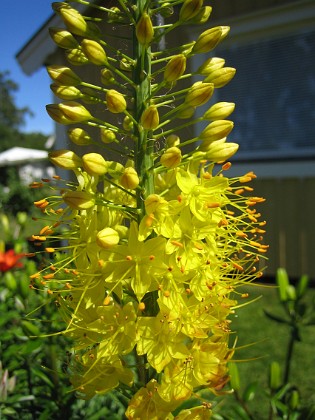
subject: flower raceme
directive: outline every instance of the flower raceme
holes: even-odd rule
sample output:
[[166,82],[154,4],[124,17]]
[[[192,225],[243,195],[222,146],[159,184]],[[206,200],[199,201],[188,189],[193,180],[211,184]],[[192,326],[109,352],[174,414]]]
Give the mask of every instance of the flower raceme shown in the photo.
[[[264,222],[255,206],[264,200],[251,195],[253,189],[248,185],[256,176],[251,172],[238,178],[229,178],[226,174],[231,165],[228,161],[238,149],[238,144],[226,141],[234,123],[226,119],[234,111],[234,104],[226,102],[212,103],[202,117],[195,117],[195,108],[210,102],[215,90],[232,80],[235,70],[224,66],[224,59],[207,55],[228,34],[228,28],[221,26],[203,31],[196,41],[167,50],[159,50],[160,40],[185,25],[206,23],[212,9],[201,0],[165,1],[136,1],[134,5],[122,0],[119,7],[107,8],[94,2],[93,9],[98,12],[95,21],[108,23],[103,34],[92,18],[85,18],[67,2],[55,2],[52,7],[65,23],[65,28],[53,28],[50,32],[53,40],[64,50],[70,66],[48,66],[48,72],[53,81],[53,92],[65,102],[47,106],[48,114],[59,123],[72,126],[68,132],[73,148],[50,152],[50,160],[67,175],[44,181],[50,185],[53,193],[34,204],[49,221],[40,233],[33,237],[35,244],[54,257],[52,263],[31,276],[31,287],[45,289],[52,297],[63,314],[66,325],[64,333],[73,339],[73,356],[69,367],[72,383],[80,398],[87,398],[116,389],[127,397],[126,415],[128,419],[172,419],[174,410],[204,388],[217,393],[228,380],[227,363],[234,353],[230,343],[229,315],[235,311],[239,286],[261,277],[260,260],[268,248],[263,242]],[[211,417],[211,404],[205,403],[190,410],[182,410],[175,419]],[[86,64],[95,65],[102,85],[86,81],[72,67]],[[189,71],[194,55],[207,53],[204,64],[194,73]],[[178,21],[155,26],[157,16],[169,17],[178,8]],[[197,132],[199,121],[207,121],[207,127],[193,138],[187,138],[189,126]],[[131,34],[114,37],[120,24],[122,31],[130,28]],[[181,81],[193,76],[198,81],[188,86]],[[43,183],[34,183],[32,187],[40,187]]]

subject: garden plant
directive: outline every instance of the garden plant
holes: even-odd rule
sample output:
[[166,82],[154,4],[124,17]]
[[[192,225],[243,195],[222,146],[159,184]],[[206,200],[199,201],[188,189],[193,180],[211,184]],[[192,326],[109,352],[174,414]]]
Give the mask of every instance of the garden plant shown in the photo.
[[[223,88],[234,77],[235,69],[225,66],[225,60],[214,55],[213,51],[229,32],[228,26],[208,27],[208,22],[212,9],[201,0],[118,0],[117,6],[108,8],[105,2],[76,1],[53,3],[53,8],[64,23],[64,28],[50,28],[50,34],[55,43],[64,50],[68,65],[50,65],[47,70],[53,82],[51,87],[59,102],[47,106],[48,113],[58,123],[69,126],[68,134],[72,147],[50,152],[50,159],[62,172],[50,179],[33,182],[32,188],[49,187],[51,192],[35,203],[44,226],[31,237],[38,252],[28,254],[44,256],[42,265],[31,276],[31,288],[36,294],[40,289],[59,310],[65,323],[62,335],[73,342],[66,369],[78,398],[87,399],[116,390],[128,419],[206,419],[211,417],[212,405],[204,396],[204,392],[221,393],[229,379],[228,364],[235,350],[235,335],[231,337],[230,318],[247,297],[239,288],[260,278],[262,264],[267,248],[263,241],[265,224],[255,206],[265,200],[254,195],[251,181],[256,177],[252,171],[237,177],[229,177],[230,159],[238,151],[238,144],[226,140],[234,125],[228,118],[234,110],[234,103],[213,101],[215,90]],[[198,26],[202,28],[195,40],[180,44],[182,30]],[[205,59],[198,69],[193,70],[196,56]],[[187,404],[193,397],[194,407]]]

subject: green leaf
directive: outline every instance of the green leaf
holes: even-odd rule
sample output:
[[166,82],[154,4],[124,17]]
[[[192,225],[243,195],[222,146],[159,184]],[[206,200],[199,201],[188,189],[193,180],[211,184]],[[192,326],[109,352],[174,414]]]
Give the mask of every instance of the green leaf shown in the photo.
[[35,368],[31,368],[31,371],[34,376],[39,378],[40,379],[49,386],[49,387],[54,388],[55,385],[53,383],[47,375],[40,369],[36,367]]
[[268,310],[264,309],[263,308],[264,313],[266,316],[274,321],[284,324],[286,324],[290,325],[290,321],[277,315],[270,313]]
[[234,407],[233,406],[233,410],[238,417],[233,417],[233,419],[241,418],[239,419],[243,420],[251,420],[249,416],[244,409],[244,408],[239,405]]

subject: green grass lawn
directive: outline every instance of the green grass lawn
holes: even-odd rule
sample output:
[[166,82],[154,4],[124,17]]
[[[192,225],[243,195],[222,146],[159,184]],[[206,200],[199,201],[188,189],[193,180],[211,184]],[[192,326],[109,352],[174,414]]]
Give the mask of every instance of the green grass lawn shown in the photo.
[[[250,294],[248,301],[260,296],[259,300],[238,309],[236,313],[231,319],[231,328],[237,337],[237,349],[234,359],[239,361],[238,366],[243,390],[249,383],[257,381],[260,385],[260,392],[253,401],[248,404],[257,419],[267,419],[269,407],[264,391],[267,387],[270,362],[277,361],[283,367],[289,338],[289,331],[288,326],[272,321],[265,316],[264,309],[282,316],[284,312],[278,300],[276,287],[263,287],[254,285],[245,290]],[[290,377],[290,383],[296,385],[300,391],[303,403],[315,403],[315,358],[314,354],[315,342],[315,326],[308,326],[301,329],[301,342],[296,343],[294,348],[293,359]],[[310,289],[304,301],[315,299],[315,289]],[[228,406],[233,396],[228,396],[221,402],[224,406]]]

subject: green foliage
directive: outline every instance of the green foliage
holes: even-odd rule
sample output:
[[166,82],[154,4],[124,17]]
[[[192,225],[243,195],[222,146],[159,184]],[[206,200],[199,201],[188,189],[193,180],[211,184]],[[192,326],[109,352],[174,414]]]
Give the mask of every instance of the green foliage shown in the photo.
[[[246,381],[240,374],[237,363],[230,363],[229,373],[231,377],[230,386],[233,391],[234,403],[230,400],[227,405],[220,403],[214,416],[215,420],[231,419],[240,420],[264,419],[266,414],[259,411],[259,400],[264,398],[269,408],[268,419],[287,419],[291,420],[300,419],[313,419],[315,414],[315,402],[310,401],[303,394],[306,388],[304,383],[296,384],[291,375],[291,369],[294,363],[298,363],[299,369],[303,370],[303,361],[295,362],[296,356],[294,352],[297,343],[302,343],[305,329],[315,325],[315,300],[309,298],[309,278],[305,275],[301,276],[295,287],[290,281],[285,269],[279,268],[277,272],[276,281],[278,288],[278,306],[271,309],[263,309],[268,324],[271,320],[270,331],[277,332],[277,324],[288,330],[287,337],[289,337],[282,360],[273,360],[270,364],[265,378],[258,378],[252,382]],[[305,358],[309,357],[305,353]]]
[[15,167],[7,167],[6,169],[2,168],[2,172],[0,174],[0,211],[15,216],[20,212],[26,212],[32,215],[34,206],[33,203],[43,197],[46,191],[35,189],[31,189],[26,185],[22,184],[18,173]]
[[[60,331],[64,328],[59,312],[55,310],[55,301],[48,295],[29,288],[30,281],[29,276],[36,271],[37,261],[25,257],[21,260],[24,267],[17,268],[13,264],[11,269],[5,270],[2,263],[0,275],[0,419],[46,419],[50,417],[57,419],[75,419],[88,418],[93,420],[106,419],[118,420],[122,418],[125,408],[123,402],[113,393],[101,398],[97,397],[89,403],[77,400],[66,375],[70,355],[64,350],[71,344]],[[5,235],[6,242],[12,244],[16,253],[20,253],[27,250],[27,244],[21,240],[28,219],[26,214],[18,213],[13,225],[5,215],[1,215],[1,230]],[[2,261],[6,258],[4,249],[0,249]]]

